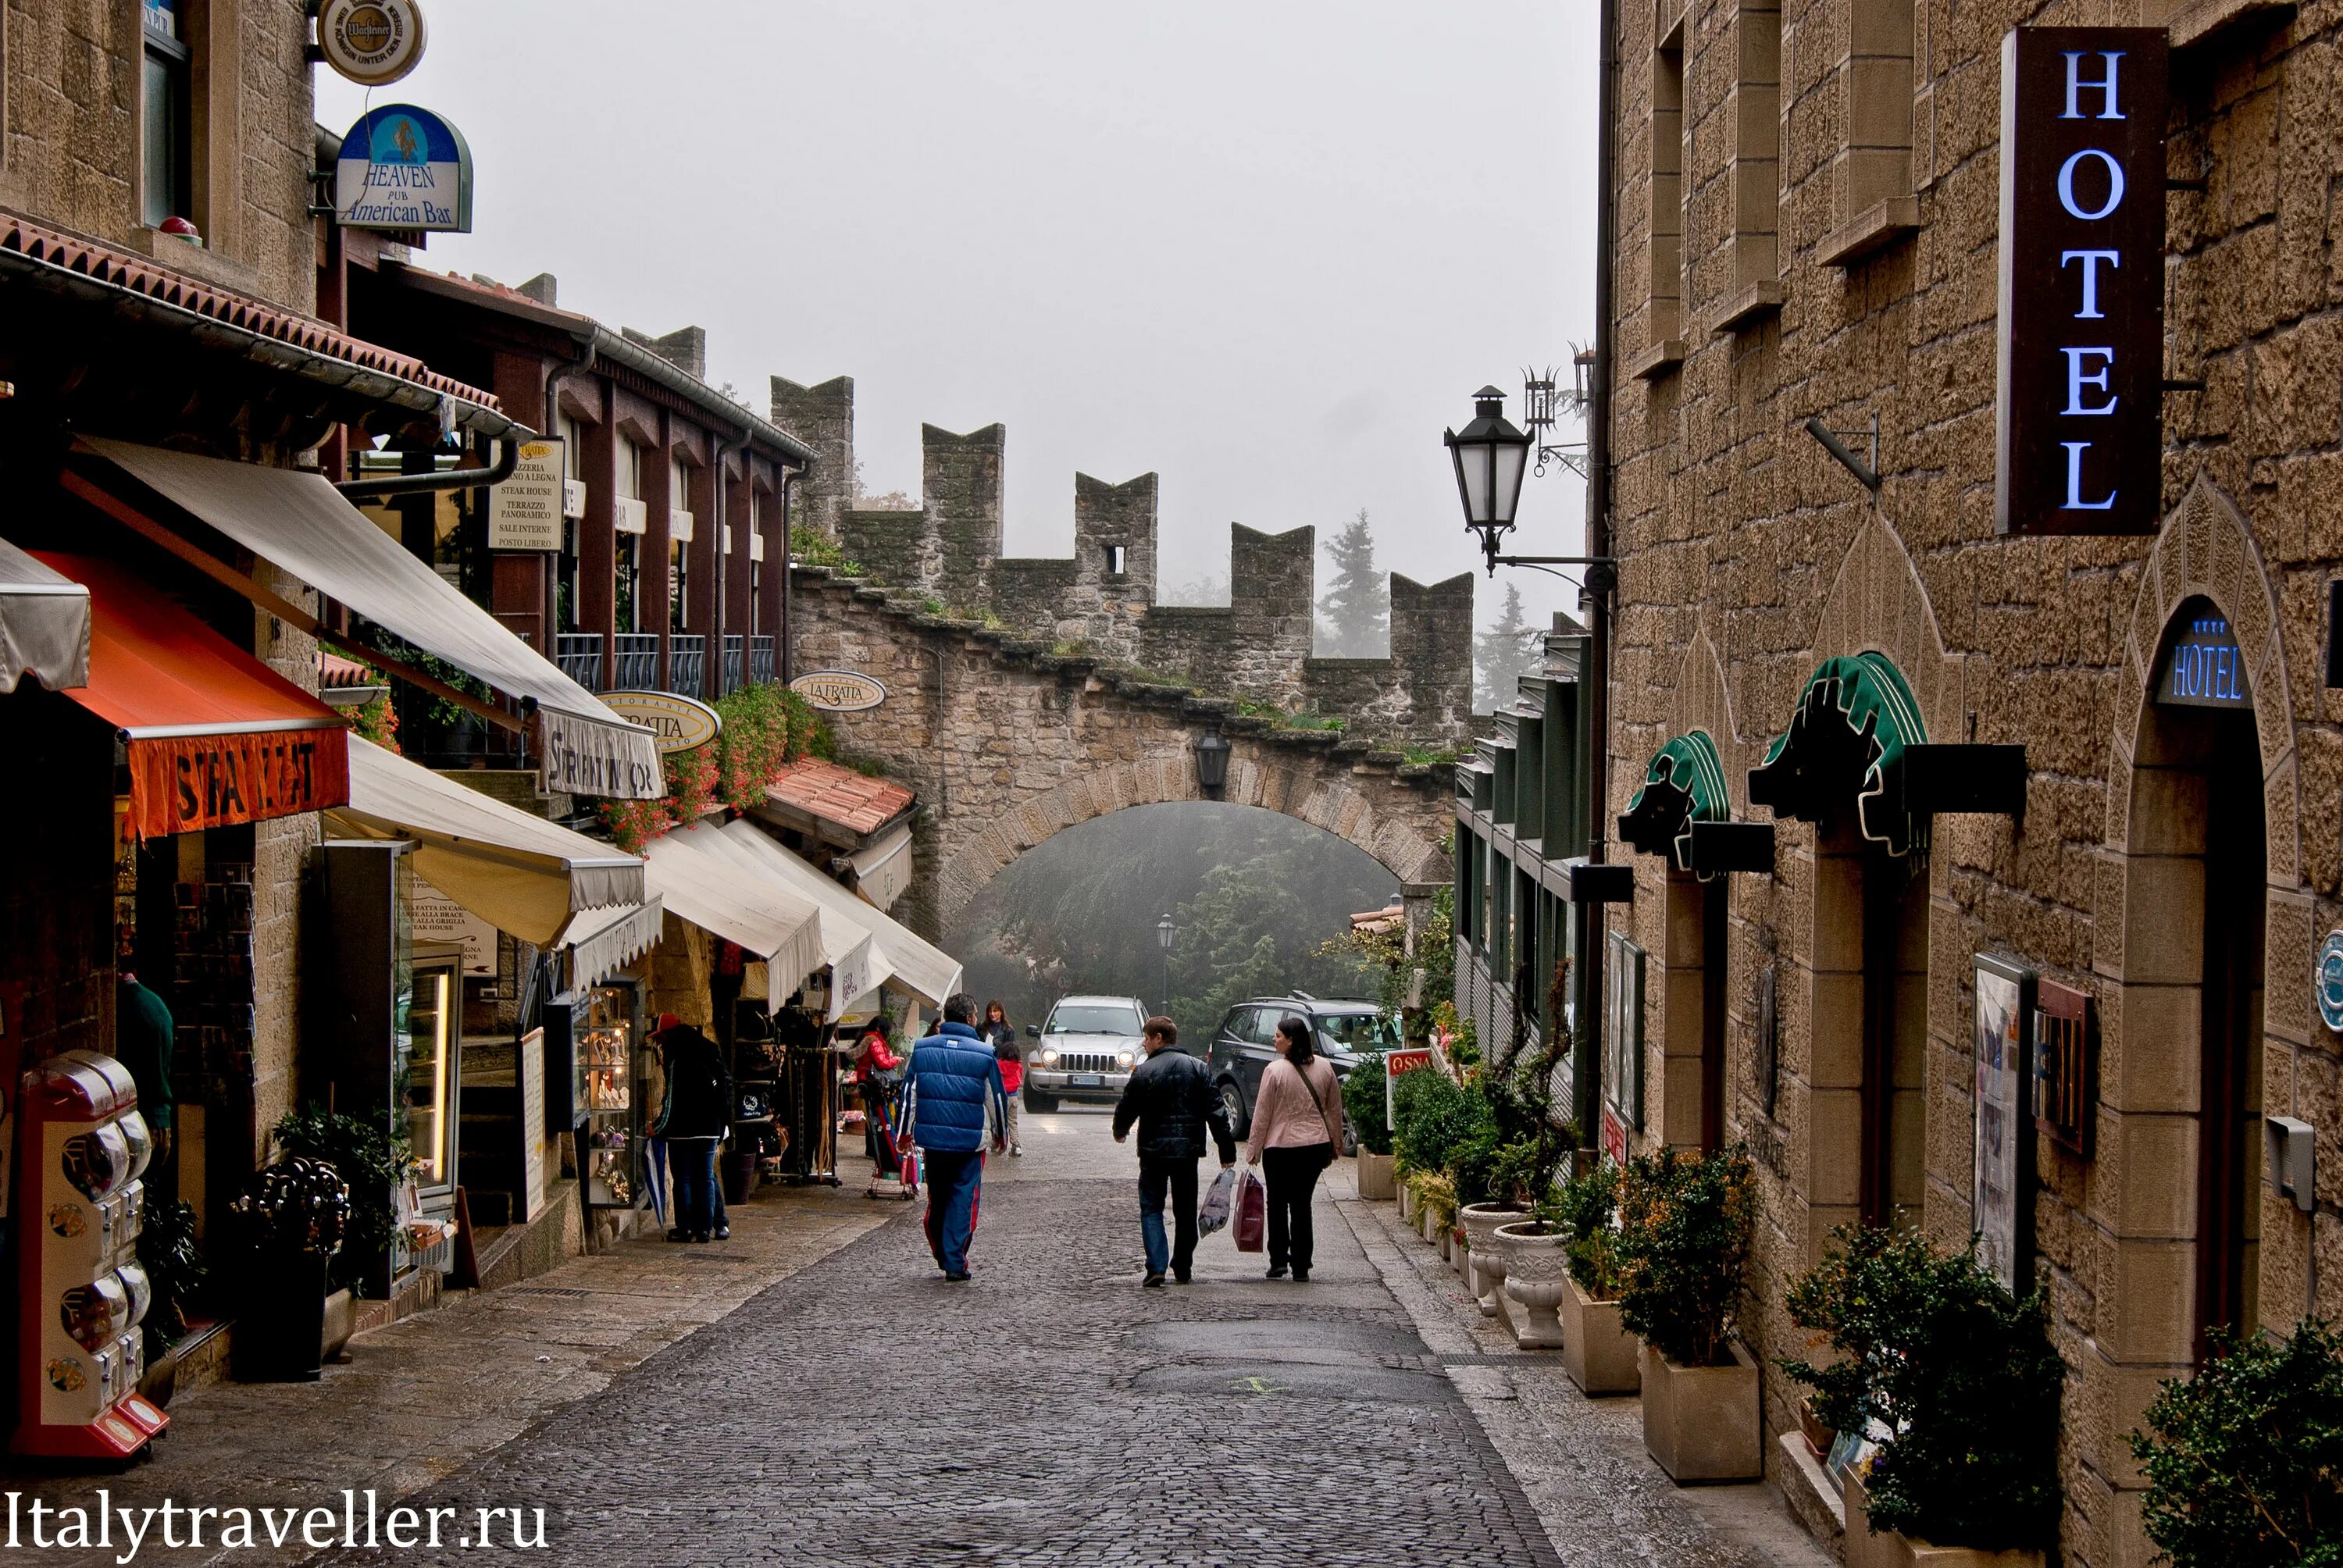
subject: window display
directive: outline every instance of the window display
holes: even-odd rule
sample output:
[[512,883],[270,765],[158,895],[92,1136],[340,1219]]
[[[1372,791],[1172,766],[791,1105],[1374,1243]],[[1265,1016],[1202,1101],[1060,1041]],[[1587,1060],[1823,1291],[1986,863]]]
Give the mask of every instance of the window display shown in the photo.
[[645,1100],[646,1065],[639,1052],[635,987],[618,982],[589,990],[576,1053],[578,1081],[576,1104],[584,1120],[583,1150],[588,1202],[597,1206],[631,1207],[639,1191],[640,1109]]

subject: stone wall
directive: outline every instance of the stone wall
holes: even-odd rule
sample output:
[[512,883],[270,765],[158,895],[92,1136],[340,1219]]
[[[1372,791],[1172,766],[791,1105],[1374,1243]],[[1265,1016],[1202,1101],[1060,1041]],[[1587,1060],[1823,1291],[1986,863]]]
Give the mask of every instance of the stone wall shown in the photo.
[[840,537],[842,514],[854,506],[857,498],[854,443],[853,378],[842,376],[809,387],[776,375],[770,378],[770,417],[772,423],[809,445],[817,459],[796,483],[791,522],[831,538]]

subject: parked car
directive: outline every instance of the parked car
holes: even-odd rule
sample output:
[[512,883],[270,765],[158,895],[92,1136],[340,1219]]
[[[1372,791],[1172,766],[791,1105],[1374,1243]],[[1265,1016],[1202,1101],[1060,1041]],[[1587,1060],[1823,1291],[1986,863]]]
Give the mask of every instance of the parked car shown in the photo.
[[[1288,997],[1252,999],[1232,1008],[1213,1036],[1206,1060],[1238,1137],[1246,1137],[1263,1071],[1276,1054],[1273,1040],[1278,1022],[1286,1016],[1299,1015],[1312,1022],[1315,1046],[1344,1080],[1362,1057],[1400,1047],[1397,1027],[1373,1000],[1319,999],[1299,992]],[[1355,1136],[1345,1120],[1344,1153],[1355,1150]]]
[[1040,1043],[1028,1053],[1024,1081],[1026,1106],[1034,1111],[1053,1111],[1061,1099],[1115,1101],[1141,1057],[1145,1009],[1138,998],[1088,995],[1062,997],[1053,1005],[1042,1025],[1027,1027],[1027,1035]]

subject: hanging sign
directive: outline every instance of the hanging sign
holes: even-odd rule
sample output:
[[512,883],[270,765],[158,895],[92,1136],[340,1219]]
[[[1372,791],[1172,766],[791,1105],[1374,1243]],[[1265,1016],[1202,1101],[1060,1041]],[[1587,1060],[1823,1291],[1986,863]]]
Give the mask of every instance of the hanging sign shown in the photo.
[[205,734],[132,739],[127,748],[131,785],[128,829],[139,839],[304,814],[348,802],[347,730],[338,727]]
[[493,977],[498,973],[498,948],[497,929],[418,876],[408,906],[415,940],[462,945],[461,970],[465,975]]
[[426,43],[424,19],[416,0],[327,0],[317,16],[317,43],[326,63],[345,78],[369,87],[390,85],[408,75],[420,61]]
[[2197,600],[2197,612],[2189,617],[2167,653],[2156,692],[2156,701],[2161,705],[2207,707],[2239,709],[2250,709],[2253,701],[2246,680],[2243,655],[2227,619],[2202,600]]
[[618,726],[540,706],[537,714],[542,786],[546,790],[612,799],[665,799],[666,782],[656,739],[638,728]]
[[804,697],[811,707],[823,711],[846,712],[871,709],[882,705],[888,695],[887,689],[877,679],[857,672],[833,669],[809,672],[795,677],[789,683],[790,689]]
[[563,521],[565,473],[563,443],[559,437],[540,437],[522,443],[513,474],[489,490],[488,546],[491,550],[555,552],[560,548]]
[[434,113],[406,104],[369,110],[346,135],[337,164],[335,194],[336,220],[345,226],[399,231],[471,232],[473,162],[467,142],[452,124]]
[[1980,954],[1975,959],[1974,1129],[1971,1226],[1976,1233],[1977,1263],[2015,1293],[2031,1289],[2030,1219],[2031,1137],[2024,1116],[2029,1083],[2027,1025],[2033,1011],[2034,971]]
[[2019,27],[2006,35],[2003,49],[1996,522],[2001,533],[2153,534],[2160,523],[2167,35],[2165,28]]
[[2343,930],[2328,933],[2322,945],[2318,959],[2315,981],[2318,1003],[2323,1022],[2331,1032],[2343,1033]]
[[716,709],[696,699],[670,693],[645,690],[625,690],[603,694],[602,702],[622,717],[652,730],[662,756],[694,749],[716,739],[723,725]]

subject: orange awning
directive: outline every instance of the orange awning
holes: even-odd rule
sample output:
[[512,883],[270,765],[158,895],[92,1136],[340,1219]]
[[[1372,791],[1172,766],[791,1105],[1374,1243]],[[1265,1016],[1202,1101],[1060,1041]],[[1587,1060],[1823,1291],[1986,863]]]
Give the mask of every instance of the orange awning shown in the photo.
[[344,804],[349,799],[347,726],[342,717],[203,624],[196,617],[111,562],[94,558],[36,551],[36,558],[90,590],[92,622],[88,684],[65,694],[116,729],[126,744],[130,775],[130,831],[141,838],[288,816]]

